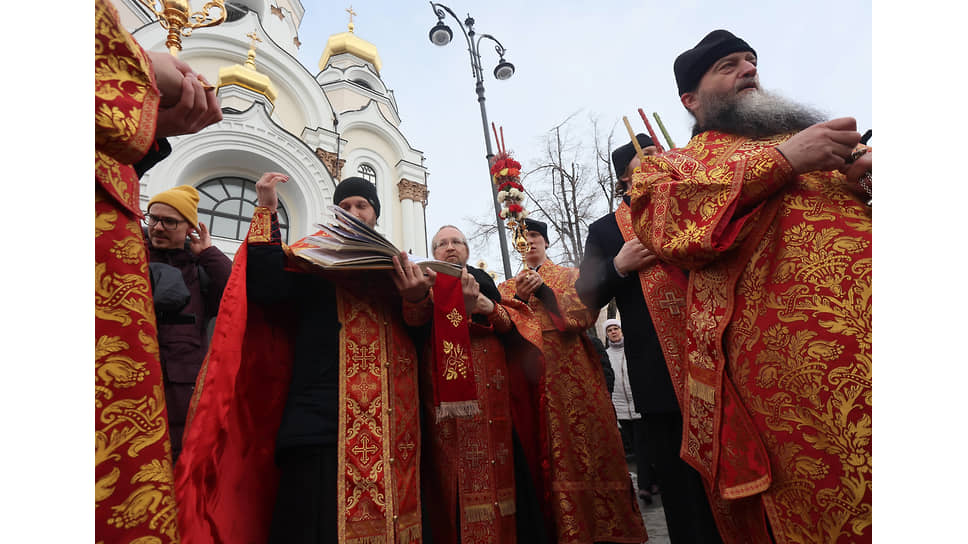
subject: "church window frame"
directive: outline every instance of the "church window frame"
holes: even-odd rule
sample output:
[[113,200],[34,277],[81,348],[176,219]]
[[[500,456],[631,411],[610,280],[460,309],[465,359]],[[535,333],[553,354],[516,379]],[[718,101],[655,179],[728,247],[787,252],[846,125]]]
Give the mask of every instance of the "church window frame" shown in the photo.
[[[211,178],[198,185],[196,189],[199,193],[198,220],[200,224],[204,223],[212,236],[240,241],[244,241],[247,235],[253,212],[258,205],[258,200],[255,181],[239,176],[229,176]],[[288,211],[280,197],[277,208],[277,215],[282,241],[288,244],[289,226]]]
[[362,178],[372,183],[376,188],[377,184],[377,175],[375,167],[373,165],[363,162],[365,163],[360,163],[357,169],[357,174]]

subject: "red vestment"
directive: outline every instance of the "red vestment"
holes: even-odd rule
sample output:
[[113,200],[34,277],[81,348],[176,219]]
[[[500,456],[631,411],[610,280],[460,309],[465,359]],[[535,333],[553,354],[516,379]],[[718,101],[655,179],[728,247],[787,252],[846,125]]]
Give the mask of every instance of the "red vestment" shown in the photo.
[[547,261],[536,271],[553,293],[558,313],[551,311],[533,294],[526,305],[515,299],[515,279],[507,280],[498,287],[503,297],[500,313],[491,320],[511,319],[519,336],[519,341],[508,346],[508,365],[513,417],[539,491],[546,516],[551,516],[550,528],[560,544],[602,541],[638,543],[646,541],[647,535],[627,467],[617,422],[597,353],[583,332],[594,323],[595,315],[581,303],[573,287],[579,270],[560,266]]
[[[471,362],[476,384],[480,413],[472,417],[449,418],[436,421],[433,395],[425,394],[423,398],[425,429],[423,463],[423,483],[429,518],[435,542],[457,543],[458,529],[463,544],[512,544],[516,542],[514,468],[510,403],[507,384],[507,367],[504,348],[492,325],[484,325],[471,321],[469,325],[471,337]],[[431,390],[433,364],[422,364],[421,378],[424,391]],[[430,318],[425,315],[415,321],[423,322]]]
[[686,147],[646,159],[630,190],[632,226],[641,241],[670,265],[690,270],[684,299],[669,298],[685,312],[685,335],[663,338],[681,357],[666,357],[680,396],[684,419],[682,457],[703,474],[720,530],[725,542],[770,542],[765,527],[751,511],[765,512],[777,542],[859,542],[871,540],[871,210],[846,189],[842,173],[814,172],[797,176],[775,147],[789,136],[752,140],[710,131],[694,137]]
[[169,435],[146,248],[140,225],[139,180],[132,165],[142,158],[154,142],[159,96],[149,58],[129,33],[122,28],[114,8],[106,0],[95,1],[95,439],[95,539],[100,543],[147,541],[163,543],[178,542]]
[[[232,273],[224,292],[209,354],[200,372],[187,423],[183,450],[176,468],[176,484],[179,507],[179,527],[186,543],[261,543],[267,540],[278,482],[278,471],[273,460],[276,435],[285,405],[292,362],[292,339],[295,327],[287,326],[286,308],[248,305],[246,290],[247,244],[270,241],[270,222],[266,208],[257,208],[247,240],[236,255]],[[403,324],[400,297],[386,271],[362,272],[327,274],[335,289],[339,322],[339,425],[337,451],[337,493],[343,506],[337,514],[339,542],[401,544],[421,542],[419,415],[416,352]]]

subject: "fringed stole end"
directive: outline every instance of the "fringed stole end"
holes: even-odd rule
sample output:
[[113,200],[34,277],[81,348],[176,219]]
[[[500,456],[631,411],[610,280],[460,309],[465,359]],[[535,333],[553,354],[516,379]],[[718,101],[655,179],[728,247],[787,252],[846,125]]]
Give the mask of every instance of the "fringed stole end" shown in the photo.
[[711,386],[695,380],[692,376],[688,376],[688,385],[691,396],[696,397],[710,404],[715,404],[715,389]]
[[481,414],[478,400],[469,400],[471,401],[451,402],[442,402],[436,409],[435,419],[438,423],[446,419],[461,418],[471,418]]
[[464,515],[467,521],[468,522],[473,523],[492,520],[496,518],[494,505],[489,503],[469,506],[464,507]]
[[409,544],[412,542],[416,542],[420,541],[422,534],[421,524],[417,523],[405,529],[401,530],[398,534],[398,542],[401,544]]

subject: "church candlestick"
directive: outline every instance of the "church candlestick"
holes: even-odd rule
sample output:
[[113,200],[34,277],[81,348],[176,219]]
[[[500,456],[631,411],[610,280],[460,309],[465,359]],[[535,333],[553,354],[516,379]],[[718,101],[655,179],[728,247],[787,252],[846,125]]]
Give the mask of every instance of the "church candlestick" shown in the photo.
[[[189,0],[141,0],[159,19],[161,26],[169,31],[165,44],[173,56],[177,56],[178,52],[182,49],[181,38],[190,36],[194,29],[215,26],[223,22],[226,16],[226,11],[223,0],[210,0],[198,12],[192,12]],[[215,18],[210,13],[213,7],[219,10],[219,15]],[[160,9],[156,8],[156,4],[160,2]]]

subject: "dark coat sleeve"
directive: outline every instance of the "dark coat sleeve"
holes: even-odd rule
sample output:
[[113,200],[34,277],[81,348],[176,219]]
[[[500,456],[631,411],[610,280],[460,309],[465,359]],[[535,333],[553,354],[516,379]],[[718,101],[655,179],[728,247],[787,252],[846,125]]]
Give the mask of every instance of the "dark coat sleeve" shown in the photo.
[[172,149],[166,138],[162,138],[155,141],[145,156],[138,162],[134,166],[136,173],[140,179],[146,172],[155,165],[166,158],[171,154]]
[[[496,304],[501,303],[501,295],[492,277],[483,270],[467,265],[466,267],[468,271],[475,279],[478,283],[480,288],[480,292]],[[489,322],[488,318],[479,314],[473,314],[471,319],[475,322],[483,326],[488,326]]]
[[607,248],[608,243],[604,231],[606,216],[592,224],[589,228],[585,246],[584,257],[580,267],[580,274],[575,286],[577,293],[582,302],[589,308],[600,309],[609,303],[613,299],[620,288],[623,278],[619,276],[613,265],[614,255],[611,255]]
[[598,353],[605,377],[606,382],[609,393],[614,392],[615,375],[608,354],[602,341],[590,335],[589,336]]
[[298,290],[298,278],[296,273],[285,270],[286,257],[281,245],[275,244],[268,245],[249,245],[248,254],[246,281],[247,295],[252,302],[259,304],[273,304],[290,300]]
[[231,273],[232,261],[220,250],[214,245],[202,251],[198,256],[198,265],[203,268],[209,279],[206,296],[205,305],[207,317],[212,317],[217,314],[221,298]]

